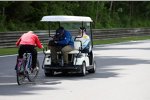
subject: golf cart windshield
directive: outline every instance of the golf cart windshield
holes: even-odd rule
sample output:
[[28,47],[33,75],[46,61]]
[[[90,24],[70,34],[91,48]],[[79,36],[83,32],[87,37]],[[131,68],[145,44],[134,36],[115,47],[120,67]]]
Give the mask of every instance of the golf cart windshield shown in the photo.
[[67,22],[62,22],[61,21],[60,26],[63,26],[66,30],[70,31],[73,36],[74,37],[75,37],[80,34],[79,29],[81,27],[85,27],[86,29],[86,34],[90,36],[91,36],[90,31],[91,33],[90,27],[90,23],[88,22],[79,23],[75,22],[65,23]]

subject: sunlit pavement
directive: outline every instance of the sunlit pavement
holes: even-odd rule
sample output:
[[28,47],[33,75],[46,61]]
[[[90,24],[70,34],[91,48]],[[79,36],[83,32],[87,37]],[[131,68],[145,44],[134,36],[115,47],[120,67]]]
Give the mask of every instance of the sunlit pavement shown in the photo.
[[[0,100],[25,100],[29,99],[44,100],[97,100],[150,100],[150,71],[150,40],[144,41],[134,41],[109,45],[98,45],[94,47],[94,52],[97,66],[97,70],[95,74],[88,74],[84,77],[80,77],[75,75],[69,75],[65,76],[61,75],[57,75],[53,77],[45,77],[42,69],[40,69],[40,73],[35,83],[31,83],[27,82],[25,85],[18,86],[16,82],[15,72],[12,66],[15,64],[15,56],[4,57],[0,57],[0,64],[1,68],[0,73]],[[43,54],[39,54],[38,58],[39,58],[41,64],[43,59]]]

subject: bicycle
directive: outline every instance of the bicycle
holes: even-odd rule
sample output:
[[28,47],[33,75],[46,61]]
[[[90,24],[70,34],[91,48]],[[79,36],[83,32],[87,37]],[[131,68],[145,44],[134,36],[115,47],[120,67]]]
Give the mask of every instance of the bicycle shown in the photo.
[[24,53],[23,56],[23,58],[19,59],[17,59],[16,71],[17,81],[18,85],[24,84],[22,83],[26,80],[24,79],[27,78],[29,82],[34,82],[36,77],[37,77],[37,76],[39,72],[39,62],[37,59],[36,67],[33,71],[31,67],[32,65],[32,54],[30,53]]

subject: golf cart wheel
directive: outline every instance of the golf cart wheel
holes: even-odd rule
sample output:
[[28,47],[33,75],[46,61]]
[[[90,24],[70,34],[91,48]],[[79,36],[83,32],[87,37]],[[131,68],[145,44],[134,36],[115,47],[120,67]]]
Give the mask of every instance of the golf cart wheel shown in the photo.
[[63,76],[64,75],[68,75],[68,71],[62,71]]
[[45,74],[46,77],[54,76],[54,71],[52,70],[48,71],[46,71]]
[[87,71],[90,73],[95,73],[96,69],[96,62],[94,60],[93,64],[93,68]]
[[86,74],[86,64],[87,63],[83,62],[80,68],[80,71],[79,75],[81,76],[85,76]]

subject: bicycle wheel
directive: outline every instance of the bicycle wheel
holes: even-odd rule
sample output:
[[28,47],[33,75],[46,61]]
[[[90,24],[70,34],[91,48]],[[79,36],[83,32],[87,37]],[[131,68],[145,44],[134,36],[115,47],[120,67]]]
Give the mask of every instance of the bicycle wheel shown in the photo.
[[32,70],[34,71],[29,70],[28,75],[27,77],[30,82],[36,81],[35,80],[39,72],[39,61],[37,59],[36,68]]
[[17,71],[17,81],[18,85],[24,84],[23,83],[25,79],[25,77],[23,73],[18,73]]
[[17,66],[16,69],[16,70],[17,81],[18,85],[24,84],[23,83],[25,79],[24,70],[24,64],[22,62],[21,66]]

